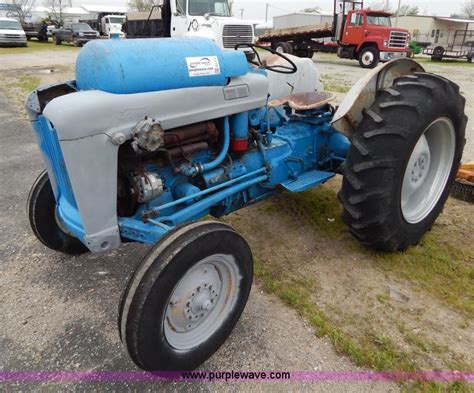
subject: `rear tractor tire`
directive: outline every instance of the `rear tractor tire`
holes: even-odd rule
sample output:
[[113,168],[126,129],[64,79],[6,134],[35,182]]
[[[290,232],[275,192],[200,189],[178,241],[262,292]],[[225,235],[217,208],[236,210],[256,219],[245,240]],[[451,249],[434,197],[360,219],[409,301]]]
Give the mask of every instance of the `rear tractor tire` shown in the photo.
[[459,166],[465,142],[465,130],[467,118],[464,114],[465,99],[461,96],[457,85],[439,76],[425,73],[417,73],[413,75],[397,78],[392,86],[378,91],[376,100],[370,108],[364,112],[363,119],[353,136],[347,159],[343,166],[343,184],[338,196],[344,207],[342,218],[352,234],[364,244],[378,250],[389,251],[403,250],[418,243],[421,237],[430,229],[440,213],[448,197]]

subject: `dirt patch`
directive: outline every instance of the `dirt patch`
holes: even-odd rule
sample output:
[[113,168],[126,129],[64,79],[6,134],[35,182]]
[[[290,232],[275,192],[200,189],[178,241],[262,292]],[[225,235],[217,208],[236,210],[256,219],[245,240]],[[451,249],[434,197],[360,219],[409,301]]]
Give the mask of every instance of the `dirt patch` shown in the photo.
[[[469,368],[474,361],[472,351],[474,344],[472,325],[472,314],[461,311],[425,290],[425,283],[422,278],[411,279],[406,273],[410,271],[409,262],[403,258],[398,258],[398,269],[388,269],[383,258],[360,246],[341,225],[334,206],[318,211],[321,220],[315,221],[311,218],[312,212],[297,212],[298,208],[287,208],[295,205],[291,194],[284,194],[273,200],[231,215],[226,220],[244,234],[251,244],[256,257],[275,275],[284,272],[290,280],[304,280],[305,289],[311,293],[311,300],[315,307],[326,315],[334,326],[361,345],[368,341],[388,338],[398,350],[407,355],[414,367],[424,369]],[[451,199],[433,230],[455,247],[474,244],[474,235],[471,230],[474,225],[474,206]],[[306,193],[306,199],[324,199],[328,192],[339,187],[339,180],[334,180],[330,184]],[[463,262],[469,268],[474,262],[474,251],[468,247]],[[472,270],[465,272],[463,278],[472,284]],[[419,252],[426,251],[421,243]],[[466,295],[472,300],[472,291]],[[463,219],[458,219],[462,211]],[[447,260],[447,264],[456,262]]]

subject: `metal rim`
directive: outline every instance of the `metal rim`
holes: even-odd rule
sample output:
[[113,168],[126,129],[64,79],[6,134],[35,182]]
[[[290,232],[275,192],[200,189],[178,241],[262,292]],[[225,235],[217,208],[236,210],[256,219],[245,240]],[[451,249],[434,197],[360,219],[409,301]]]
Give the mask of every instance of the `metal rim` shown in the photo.
[[409,223],[415,224],[426,218],[434,208],[439,200],[444,190],[452,168],[455,150],[455,131],[454,126],[450,119],[445,117],[441,117],[431,123],[425,130],[419,139],[412,152],[405,171],[401,193],[401,208],[404,219]]
[[286,53],[283,47],[283,46],[280,45],[276,47],[275,51],[278,53],[282,54]]
[[366,51],[362,56],[362,63],[367,66],[373,63],[374,59],[374,54],[370,51]]
[[165,338],[172,347],[179,350],[189,350],[203,343],[219,329],[234,308],[239,296],[239,285],[241,278],[234,256],[222,254],[215,254],[201,260],[188,270],[175,287],[169,299],[163,321]]

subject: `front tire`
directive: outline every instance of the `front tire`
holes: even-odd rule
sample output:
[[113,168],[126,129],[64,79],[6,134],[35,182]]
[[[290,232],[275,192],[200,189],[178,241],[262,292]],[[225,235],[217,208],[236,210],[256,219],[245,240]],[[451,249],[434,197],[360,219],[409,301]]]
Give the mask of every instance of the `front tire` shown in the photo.
[[144,370],[155,371],[187,370],[195,368],[208,359],[225,341],[237,323],[248,299],[252,283],[253,271],[253,261],[250,249],[245,240],[229,227],[221,223],[208,221],[189,224],[176,229],[158,243],[143,260],[130,280],[122,298],[119,310],[119,326],[121,339],[135,364]]
[[373,46],[369,46],[364,48],[363,48],[359,54],[359,63],[362,68],[373,68],[379,63],[380,57],[379,52],[377,48]]
[[344,207],[342,218],[353,235],[363,243],[378,250],[389,251],[403,250],[417,243],[425,232],[429,230],[440,213],[447,199],[459,166],[465,141],[464,137],[467,118],[464,114],[465,99],[459,94],[459,86],[439,76],[423,73],[397,78],[392,87],[378,91],[376,101],[365,113],[362,121],[353,136],[347,159],[343,166],[344,177],[341,190],[338,195]]
[[32,187],[27,202],[27,212],[31,228],[38,239],[47,247],[53,250],[73,255],[79,255],[89,251],[85,245],[78,239],[61,230],[56,217],[56,202],[47,171],[43,171],[38,177]]

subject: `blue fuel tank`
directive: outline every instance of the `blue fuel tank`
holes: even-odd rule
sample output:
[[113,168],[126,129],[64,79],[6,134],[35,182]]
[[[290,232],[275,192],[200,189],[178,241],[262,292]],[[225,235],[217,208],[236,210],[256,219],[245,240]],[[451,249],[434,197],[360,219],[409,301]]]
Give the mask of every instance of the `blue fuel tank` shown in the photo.
[[223,86],[227,84],[228,78],[245,75],[249,69],[245,54],[241,51],[233,50],[222,51],[212,40],[205,38],[188,38],[184,39],[164,38],[156,39],[125,39],[95,40],[86,44],[79,53],[76,63],[76,83],[79,90],[99,90],[119,94],[128,94],[203,86]]

